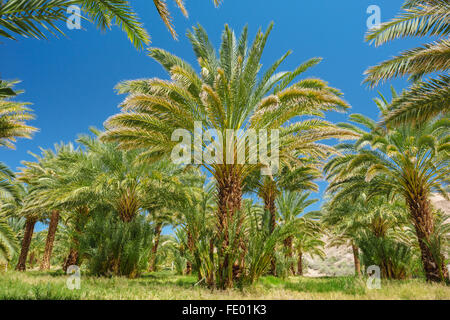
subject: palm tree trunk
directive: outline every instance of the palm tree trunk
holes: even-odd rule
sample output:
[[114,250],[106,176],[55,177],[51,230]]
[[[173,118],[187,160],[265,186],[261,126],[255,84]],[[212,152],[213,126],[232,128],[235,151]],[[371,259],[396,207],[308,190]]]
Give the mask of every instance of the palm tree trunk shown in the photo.
[[298,251],[297,269],[297,275],[299,276],[303,276],[303,254],[301,250]]
[[[284,241],[284,245],[286,249],[286,257],[290,259],[291,260],[293,255],[293,236],[288,236]],[[295,274],[294,264],[290,260],[289,265],[290,265],[289,268],[292,275],[296,275]]]
[[152,249],[152,257],[150,265],[150,270],[148,271],[156,271],[156,256],[159,244],[161,232],[162,230],[162,223],[160,222],[158,222],[155,227],[155,240]]
[[427,281],[434,282],[440,282],[448,280],[448,271],[444,263],[442,253],[436,253],[441,256],[439,260],[434,256],[431,249],[428,244],[434,231],[434,222],[429,200],[425,192],[420,192],[413,197],[409,198],[408,201],[410,212],[412,216],[419,245],[421,252],[421,257],[426,276]]
[[[218,199],[217,224],[218,237],[221,243],[218,252],[219,259],[218,282],[219,288],[226,289],[233,287],[233,266],[236,261],[232,261],[230,250],[240,250],[239,243],[230,243],[229,235],[230,227],[233,222],[235,213],[241,209],[242,195],[242,181],[237,166],[233,165],[223,165],[221,169],[217,174],[216,179],[217,183]],[[240,233],[243,221],[239,221],[235,232]]]
[[[193,238],[192,233],[188,229],[187,236],[187,245],[188,249],[192,254],[193,252],[194,241]],[[186,262],[186,267],[185,274],[189,275],[190,274],[192,273],[192,262],[188,260]]]
[[[271,233],[275,230],[276,226],[276,217],[275,196],[275,192],[268,192],[263,194],[265,210],[267,210],[270,214],[270,233]],[[270,274],[275,276],[276,274],[276,261],[274,256],[272,256],[271,261],[271,263]]]
[[62,267],[65,273],[66,272],[67,272],[68,267],[72,265],[79,265],[79,253],[77,249],[71,248],[67,257],[64,262]]
[[37,222],[37,218],[28,217],[26,220],[24,237],[23,237],[20,255],[19,256],[18,263],[16,266],[16,270],[21,271],[25,271],[26,269],[26,263],[27,257],[31,242],[34,230],[35,223]]
[[50,261],[54,243],[56,233],[59,220],[59,211],[57,210],[53,210],[50,221],[49,225],[44,254],[40,267],[40,270],[46,270],[50,269]]
[[74,228],[74,234],[71,240],[71,244],[69,253],[63,264],[62,268],[66,273],[69,266],[74,265],[80,266],[82,258],[79,253],[79,238],[82,234],[86,224],[88,222],[90,209],[86,206],[78,206],[76,209],[75,223]]
[[361,276],[361,268],[359,256],[359,249],[352,241],[352,248],[354,261],[355,273],[356,275]]

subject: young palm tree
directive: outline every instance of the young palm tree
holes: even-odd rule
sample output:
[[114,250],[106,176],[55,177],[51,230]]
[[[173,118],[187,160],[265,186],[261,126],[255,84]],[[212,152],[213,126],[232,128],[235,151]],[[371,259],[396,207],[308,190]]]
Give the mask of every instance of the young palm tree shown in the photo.
[[4,146],[10,148],[14,148],[14,143],[17,138],[31,138],[33,132],[37,131],[37,129],[26,124],[26,120],[34,120],[34,115],[30,113],[31,109],[26,106],[30,103],[25,103],[12,101],[9,99],[22,92],[15,92],[12,87],[19,82],[15,81],[8,81],[0,80],[0,146]]
[[[275,230],[277,222],[277,217],[276,200],[283,190],[296,191],[300,192],[304,190],[318,191],[318,186],[312,181],[321,177],[321,173],[318,168],[319,163],[314,163],[308,159],[304,159],[305,162],[302,166],[294,167],[283,166],[277,173],[271,176],[263,176],[257,171],[252,172],[244,181],[245,187],[245,191],[251,191],[256,193],[264,201],[264,209],[270,213],[270,233]],[[273,257],[271,273],[275,275],[276,262]],[[310,145],[314,146],[314,142]]]
[[[397,99],[393,101],[393,110],[383,121],[397,123],[406,120],[410,122],[425,120],[437,115],[449,113],[450,87],[450,79],[448,72],[450,65],[450,41],[449,37],[450,29],[450,3],[446,0],[407,0],[403,6],[402,13],[394,19],[382,24],[379,28],[371,30],[365,39],[378,46],[398,38],[431,36],[439,38],[436,41],[417,48],[406,51],[395,57],[369,69],[365,72],[367,76],[365,82],[372,86],[389,79],[407,75],[416,82],[410,89],[406,91]],[[420,80],[423,76],[435,73],[441,74],[431,78],[427,81]]]
[[[305,208],[318,201],[317,199],[308,199],[311,193],[309,192],[298,192],[284,191],[281,196],[276,201],[280,219],[280,225],[286,225],[294,222],[298,227],[297,231],[309,229],[303,225],[309,223],[308,216],[313,215],[310,213],[304,213]],[[292,258],[293,256],[294,235],[291,235],[284,239],[284,245],[286,252],[286,258]],[[291,264],[290,269],[292,274],[295,274],[295,269],[293,264]]]
[[[247,27],[238,40],[230,28],[225,27],[218,57],[204,29],[200,26],[193,29],[188,35],[202,71],[200,75],[185,61],[161,49],[151,49],[149,54],[164,67],[171,77],[171,81],[155,79],[127,81],[118,85],[119,92],[130,94],[121,106],[123,112],[108,119],[106,123],[107,131],[102,137],[105,141],[117,141],[121,147],[129,149],[146,149],[142,157],[157,158],[164,154],[171,154],[177,143],[171,140],[174,129],[184,128],[194,137],[196,130],[196,122],[200,122],[203,129],[214,129],[226,138],[226,130],[241,130],[280,129],[280,161],[292,160],[292,152],[296,151],[315,156],[318,151],[311,147],[311,141],[343,136],[344,131],[336,132],[336,128],[331,128],[327,122],[319,119],[311,119],[289,125],[288,121],[297,116],[322,116],[325,110],[345,110],[348,106],[340,97],[340,93],[319,79],[306,79],[293,83],[297,76],[321,60],[311,59],[291,72],[275,73],[290,51],[273,64],[263,75],[259,76],[261,56],[272,26],[264,33],[259,31],[252,45],[247,48]],[[262,164],[242,165],[237,162],[238,143],[228,152],[223,153],[223,158],[202,164],[212,175],[217,182],[218,205],[217,220],[218,232],[223,241],[220,251],[223,270],[230,269],[233,262],[229,260],[227,252],[228,243],[227,230],[236,211],[241,208],[242,192],[242,180]],[[228,273],[219,281],[222,288],[230,288],[233,282]],[[319,155],[326,154],[331,149],[322,144]],[[234,160],[227,163],[226,154]],[[200,145],[201,153],[206,145]]]
[[325,258],[325,253],[323,250],[325,243],[324,241],[320,239],[321,235],[320,225],[315,221],[309,219],[303,223],[302,228],[299,228],[296,233],[294,243],[294,247],[297,254],[297,275],[302,276],[303,272],[304,256],[308,255],[312,258],[316,257]]
[[146,195],[142,201],[143,207],[148,213],[148,220],[154,224],[154,235],[151,259],[150,264],[150,271],[156,271],[156,262],[157,254],[162,228],[167,225],[176,225],[185,210],[186,204],[190,202],[195,189],[191,187],[197,184],[200,191],[203,182],[203,178],[197,170],[185,170],[179,166],[172,163],[168,159],[163,159],[158,162],[146,165],[147,169],[149,173],[139,182],[143,185],[142,192]]
[[[448,185],[450,173],[450,166],[448,153],[449,125],[449,119],[445,118],[415,127],[404,125],[396,129],[378,127],[374,121],[361,115],[353,115],[350,119],[369,128],[355,144],[345,146],[347,150],[344,155],[334,158],[326,168],[330,182],[329,191],[335,193],[337,198],[343,198],[360,193],[364,189],[369,197],[377,195],[402,195],[409,209],[410,218],[414,225],[422,256],[422,262],[428,281],[442,281],[441,273],[447,278],[447,272],[445,266],[437,263],[428,244],[434,232],[434,218],[429,198],[432,191],[440,192],[444,197],[448,199]],[[359,127],[355,130],[361,131]],[[372,149],[365,148],[366,145]]]

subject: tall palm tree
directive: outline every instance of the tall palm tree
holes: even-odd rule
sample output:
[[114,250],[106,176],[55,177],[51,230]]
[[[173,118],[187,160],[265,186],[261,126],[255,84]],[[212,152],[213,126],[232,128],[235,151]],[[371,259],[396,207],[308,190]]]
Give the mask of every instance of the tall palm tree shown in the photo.
[[[171,153],[177,143],[171,140],[173,131],[178,128],[186,129],[193,137],[196,131],[196,121],[200,122],[203,129],[214,129],[226,138],[226,130],[241,130],[280,129],[280,161],[292,160],[292,152],[297,151],[314,156],[318,151],[310,147],[310,142],[321,140],[326,136],[330,138],[337,137],[335,128],[316,128],[315,123],[329,124],[322,119],[310,119],[295,123],[288,122],[296,116],[322,116],[326,110],[344,110],[349,107],[341,98],[337,90],[329,87],[324,81],[316,79],[306,79],[293,83],[297,76],[318,63],[320,59],[311,59],[290,72],[276,72],[281,63],[288,57],[290,51],[274,63],[263,75],[259,76],[261,56],[271,29],[272,24],[264,34],[259,30],[251,46],[247,46],[247,27],[238,39],[229,27],[225,25],[219,57],[216,53],[204,29],[200,25],[187,33],[202,70],[200,75],[185,61],[161,49],[151,49],[149,55],[161,64],[171,77],[171,81],[156,79],[126,81],[118,85],[118,92],[130,94],[121,106],[123,112],[108,119],[106,123],[107,131],[102,137],[105,141],[117,141],[121,147],[129,149],[146,148],[143,157],[152,158]],[[238,142],[231,151],[223,153],[223,159],[202,164],[212,175],[217,182],[218,205],[217,219],[218,233],[223,240],[220,250],[221,270],[231,270],[232,263],[227,253],[228,241],[227,231],[235,212],[241,208],[242,190],[242,181],[252,171],[261,167],[261,163],[244,165],[237,163],[237,145],[243,146]],[[229,288],[234,284],[227,271],[219,281],[222,288]],[[320,154],[326,153],[331,149],[323,144]],[[226,154],[234,159],[227,165]],[[199,147],[203,153],[204,145]],[[342,130],[338,136],[344,136]]]
[[18,178],[21,182],[26,183],[29,189],[29,199],[26,210],[22,211],[25,214],[36,212],[41,212],[40,219],[44,221],[48,221],[48,228],[45,249],[40,266],[40,270],[46,270],[50,268],[50,261],[54,245],[55,237],[63,208],[63,203],[57,199],[61,192],[63,184],[62,177],[68,169],[60,160],[60,154],[67,152],[73,152],[73,146],[70,144],[66,145],[62,144],[60,145],[55,145],[55,149],[41,149],[41,155],[33,154],[37,161],[27,161],[21,162],[24,166],[18,176]]
[[30,104],[13,101],[9,100],[21,92],[13,91],[13,87],[18,81],[10,81],[0,80],[0,146],[4,146],[10,148],[14,148],[14,143],[17,138],[31,138],[33,132],[37,131],[37,129],[26,124],[26,120],[34,120],[34,115],[30,113],[31,109],[26,106]]
[[[448,72],[450,65],[450,40],[449,36],[450,30],[450,3],[446,0],[407,0],[403,6],[401,14],[393,20],[383,23],[379,28],[370,30],[366,39],[378,46],[398,38],[432,36],[438,39],[421,47],[406,51],[395,57],[369,69],[365,72],[367,76],[365,80],[369,85],[374,86],[381,81],[403,76],[407,76],[415,82],[411,88],[407,90],[399,97],[393,101],[393,111],[383,120],[387,122],[398,123],[405,120],[411,122],[425,120],[437,115],[449,113],[450,89],[450,79]],[[425,75],[438,73],[437,77],[433,76],[428,80],[421,80]]]
[[[72,5],[78,5],[92,22],[103,31],[107,29],[111,29],[112,25],[120,27],[127,35],[129,39],[137,49],[141,49],[150,42],[150,37],[139,18],[128,1],[124,0],[8,0],[0,6],[0,36],[15,40],[18,35],[26,37],[31,37],[39,39],[47,39],[46,32],[56,35],[65,33],[56,24],[67,20],[67,9]],[[177,39],[177,34],[174,28],[171,15],[166,0],[154,0],[153,2],[158,13],[174,39]],[[189,16],[182,0],[173,0],[185,17]],[[219,6],[219,1],[215,0],[215,5]]]
[[[330,192],[336,193],[335,197],[341,198],[360,193],[363,188],[369,197],[377,195],[401,195],[405,200],[409,210],[409,217],[414,225],[422,257],[422,262],[428,281],[440,281],[448,277],[446,268],[434,258],[429,244],[434,232],[434,218],[429,197],[433,191],[441,193],[444,197],[448,199],[448,185],[450,173],[449,153],[448,146],[450,120],[446,118],[423,124],[417,127],[403,125],[397,128],[378,127],[375,121],[361,115],[352,115],[351,119],[370,130],[363,133],[361,138],[353,145],[344,146],[347,150],[344,154],[333,159],[326,168],[330,184],[328,188]],[[362,128],[356,128],[360,133]]]

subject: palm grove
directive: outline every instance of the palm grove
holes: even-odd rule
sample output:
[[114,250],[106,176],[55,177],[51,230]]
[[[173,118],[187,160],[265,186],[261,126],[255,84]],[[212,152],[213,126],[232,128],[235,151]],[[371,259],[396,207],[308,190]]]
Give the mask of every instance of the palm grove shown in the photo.
[[[79,265],[91,274],[101,276],[119,275],[134,278],[146,272],[168,267],[182,274],[195,273],[202,285],[222,289],[251,284],[267,273],[279,277],[304,274],[306,255],[324,257],[324,246],[347,246],[354,255],[355,274],[361,275],[368,266],[379,265],[383,277],[389,279],[420,277],[437,282],[448,282],[449,223],[446,214],[434,208],[429,196],[437,192],[448,200],[449,164],[449,50],[448,42],[450,5],[444,0],[405,1],[398,17],[369,32],[366,41],[379,45],[397,38],[433,35],[439,40],[405,52],[366,71],[366,83],[372,86],[395,77],[408,76],[412,84],[401,93],[392,92],[392,102],[382,95],[374,100],[380,114],[380,119],[372,119],[360,114],[351,114],[347,123],[332,123],[325,118],[330,112],[345,112],[350,108],[340,91],[321,79],[301,77],[304,72],[321,62],[320,58],[309,59],[290,71],[281,71],[282,64],[291,54],[290,50],[263,71],[261,61],[273,24],[249,41],[247,27],[238,35],[226,25],[217,51],[202,26],[193,27],[187,34],[198,62],[197,67],[163,49],[151,48],[148,53],[168,74],[169,80],[154,78],[125,81],[116,85],[117,92],[126,95],[119,113],[106,120],[104,130],[90,129],[90,134],[80,135],[74,143],[56,145],[33,155],[35,161],[24,161],[17,173],[1,164],[0,263],[24,271],[35,266],[43,270],[59,266],[65,271],[71,265]],[[169,158],[177,142],[171,139],[173,131],[181,127],[194,136],[196,123],[201,123],[202,129],[214,129],[226,136],[226,130],[279,130],[279,170],[271,175],[261,175],[263,164],[219,161],[187,166],[174,164]],[[2,80],[0,87],[0,140],[2,146],[12,148],[17,137],[29,138],[36,129],[26,123],[34,117],[26,103],[17,102],[16,83]],[[136,15],[125,1],[78,1],[96,24],[104,29],[118,23],[138,49],[149,40]],[[45,37],[39,26],[56,23],[62,16],[30,16],[26,23],[18,22],[14,7],[24,9],[19,0],[11,0],[2,5],[0,24],[2,37],[26,36]],[[311,192],[318,191],[317,180],[325,177],[329,183],[321,210],[305,212],[318,199],[311,199]],[[164,2],[155,1],[156,8],[175,37],[170,15]],[[53,5],[63,9],[69,1],[40,1],[43,12]],[[243,151],[249,156],[250,146],[237,142],[230,151],[234,155]],[[34,233],[36,222],[48,223],[47,230]],[[174,229],[171,235],[161,234],[165,225]],[[175,2],[187,14],[182,1]]]

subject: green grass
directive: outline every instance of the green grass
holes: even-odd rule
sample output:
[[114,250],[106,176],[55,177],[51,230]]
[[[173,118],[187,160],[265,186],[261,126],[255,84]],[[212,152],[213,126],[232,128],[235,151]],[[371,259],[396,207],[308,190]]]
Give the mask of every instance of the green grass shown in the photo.
[[251,287],[226,291],[212,291],[196,284],[196,276],[180,276],[165,272],[146,274],[137,279],[130,279],[118,277],[104,278],[86,276],[82,274],[80,290],[69,290],[66,285],[67,277],[60,271],[41,272],[37,271],[30,271],[23,273],[10,271],[6,273],[0,273],[0,300],[13,299],[55,299],[59,300],[74,299],[180,299],[184,300],[199,299],[450,299],[450,287],[445,285],[429,284],[421,280],[393,281],[383,281],[381,290],[367,290],[364,280],[353,277],[326,277],[318,278],[296,277],[281,279],[270,276],[261,278],[259,282]]

